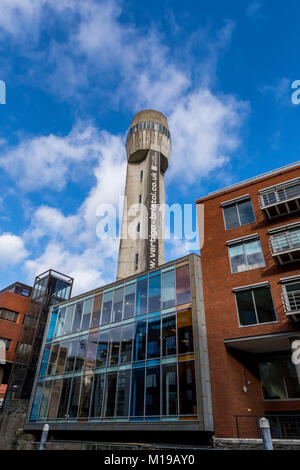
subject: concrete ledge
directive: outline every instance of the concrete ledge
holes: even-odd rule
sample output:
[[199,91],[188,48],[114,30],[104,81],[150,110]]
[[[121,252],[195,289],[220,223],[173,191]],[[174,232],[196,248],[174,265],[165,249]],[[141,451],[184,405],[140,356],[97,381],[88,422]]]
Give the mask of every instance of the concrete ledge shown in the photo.
[[[227,438],[217,438],[213,435],[213,447],[218,449],[239,450],[258,450],[256,449],[264,450],[262,439],[249,439]],[[300,435],[298,439],[272,439],[274,450],[300,450]]]

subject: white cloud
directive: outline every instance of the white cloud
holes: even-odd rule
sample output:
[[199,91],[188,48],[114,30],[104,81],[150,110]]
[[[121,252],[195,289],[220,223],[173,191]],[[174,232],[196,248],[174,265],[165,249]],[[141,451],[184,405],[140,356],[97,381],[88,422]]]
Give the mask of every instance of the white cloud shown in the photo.
[[291,80],[285,77],[281,78],[279,78],[275,80],[273,84],[269,85],[264,85],[258,90],[263,94],[269,94],[273,96],[276,102],[283,104],[290,105],[291,105],[290,93],[291,87]]
[[25,247],[24,242],[20,237],[15,235],[11,233],[2,233],[0,236],[0,265],[2,269],[5,266],[11,266],[19,263],[23,261],[28,255],[28,253]]
[[217,97],[208,88],[203,88],[188,95],[179,100],[169,117],[169,122],[173,143],[173,147],[169,175],[173,179],[177,178],[183,185],[187,183],[192,184],[206,177],[211,171],[224,165],[229,162],[231,156],[240,144],[239,132],[248,111],[248,103],[238,102],[233,96],[225,96]]
[[251,2],[247,8],[246,13],[246,15],[250,16],[250,17],[255,15],[260,10],[262,6],[261,2],[254,0],[256,1]]

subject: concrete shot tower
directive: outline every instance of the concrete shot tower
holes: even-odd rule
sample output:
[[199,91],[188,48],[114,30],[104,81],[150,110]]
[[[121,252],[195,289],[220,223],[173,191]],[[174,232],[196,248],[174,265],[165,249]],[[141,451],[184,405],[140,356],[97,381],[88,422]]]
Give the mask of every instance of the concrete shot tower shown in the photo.
[[171,142],[167,119],[162,113],[152,110],[143,110],[134,116],[127,136],[126,147],[127,159],[128,159],[121,235],[117,274],[118,280],[143,271],[152,269],[164,263],[164,214],[160,207],[164,202],[164,174],[167,168],[171,150]]

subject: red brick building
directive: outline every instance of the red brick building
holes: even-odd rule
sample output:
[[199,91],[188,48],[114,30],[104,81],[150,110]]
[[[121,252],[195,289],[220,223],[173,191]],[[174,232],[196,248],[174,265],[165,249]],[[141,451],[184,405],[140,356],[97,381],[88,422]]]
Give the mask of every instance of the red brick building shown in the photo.
[[12,285],[7,287],[0,292],[0,341],[5,344],[6,354],[5,363],[0,365],[0,407],[3,398],[4,398],[12,364],[13,364],[19,340],[23,326],[24,315],[26,314],[29,302],[31,290],[31,287],[20,283],[15,283]]
[[204,243],[201,249],[204,296],[207,325],[215,430],[215,437],[258,437],[257,420],[264,415],[269,416],[273,437],[300,437],[300,366],[293,361],[291,348],[296,346],[295,340],[300,339],[300,250],[300,162],[217,191],[196,201],[204,206]]

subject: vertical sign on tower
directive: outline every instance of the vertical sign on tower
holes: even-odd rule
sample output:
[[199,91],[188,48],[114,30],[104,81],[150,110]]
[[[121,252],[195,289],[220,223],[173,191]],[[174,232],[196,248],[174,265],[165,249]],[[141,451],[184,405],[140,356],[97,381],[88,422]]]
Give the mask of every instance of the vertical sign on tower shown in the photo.
[[148,184],[148,202],[147,206],[148,212],[148,228],[147,251],[147,269],[153,269],[158,266],[159,262],[158,263],[160,224],[160,215],[159,186],[160,164],[160,153],[156,151],[150,150],[149,153],[149,161]]

